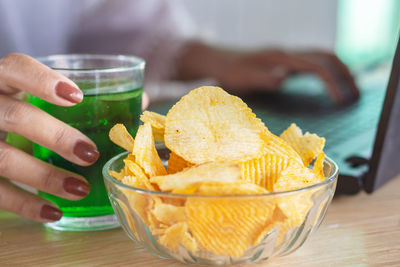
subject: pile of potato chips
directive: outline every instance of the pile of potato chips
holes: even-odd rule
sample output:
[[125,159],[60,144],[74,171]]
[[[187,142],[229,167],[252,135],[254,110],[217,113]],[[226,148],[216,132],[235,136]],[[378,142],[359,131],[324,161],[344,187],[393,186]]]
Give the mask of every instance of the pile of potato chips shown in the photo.
[[[218,87],[201,87],[191,91],[171,108],[166,116],[147,111],[143,112],[141,119],[144,124],[139,127],[135,139],[131,137],[123,125],[117,124],[110,130],[110,140],[130,152],[124,161],[125,166],[120,172],[110,171],[112,176],[127,185],[148,190],[174,193],[170,195],[145,194],[122,189],[128,200],[130,207],[149,229],[161,245],[176,253],[181,246],[195,255],[207,253],[218,255],[226,255],[235,258],[242,256],[249,248],[258,244],[274,229],[278,231],[276,244],[281,243],[287,231],[292,228],[301,225],[313,203],[311,196],[302,194],[286,194],[281,196],[268,193],[294,190],[315,184],[324,180],[323,168],[325,139],[309,133],[304,134],[294,123],[278,137],[270,132],[264,124],[240,98],[231,95]],[[163,143],[171,151],[166,170],[156,150],[155,141]],[[130,226],[135,233],[134,220],[129,220]],[[127,206],[122,206],[124,212],[129,213]],[[313,162],[313,169],[308,167]]]

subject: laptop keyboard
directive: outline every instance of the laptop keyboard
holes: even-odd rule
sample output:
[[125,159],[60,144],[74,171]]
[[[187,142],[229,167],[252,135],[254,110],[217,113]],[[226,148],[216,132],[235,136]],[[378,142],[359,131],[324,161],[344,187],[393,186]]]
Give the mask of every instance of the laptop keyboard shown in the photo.
[[270,130],[272,132],[279,135],[284,130],[288,127],[290,123],[294,122],[305,132],[315,133],[326,138],[326,148],[328,151],[330,147],[342,142],[361,133],[370,128],[374,128],[377,126],[384,97],[384,90],[366,90],[362,92],[360,100],[350,106],[333,110],[317,110],[307,113],[300,112],[300,115],[292,111],[288,113],[286,110],[275,110],[269,111],[264,108],[259,110],[253,107],[254,112],[261,118]]

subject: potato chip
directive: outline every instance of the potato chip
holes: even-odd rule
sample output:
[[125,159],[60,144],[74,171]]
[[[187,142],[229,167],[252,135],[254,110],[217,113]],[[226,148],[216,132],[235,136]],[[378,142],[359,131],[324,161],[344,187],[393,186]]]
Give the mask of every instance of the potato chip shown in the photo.
[[136,136],[136,140],[135,145],[132,152],[135,157],[136,161],[143,169],[148,176],[151,177],[159,175],[163,175],[167,174],[165,169],[159,156],[156,150],[151,126],[149,123],[144,123],[144,125],[141,125],[138,130]]
[[290,219],[288,219],[281,223],[280,223],[277,225],[278,229],[278,234],[276,242],[276,246],[279,246],[285,239],[287,233],[295,227],[299,227],[302,223],[297,223]]
[[[277,205],[288,219],[288,220],[281,228],[278,239],[281,241],[284,234],[283,231],[287,231],[290,228],[301,225],[304,221],[307,214],[313,205],[313,202],[311,198],[312,191],[306,191],[302,192],[299,192],[292,195],[288,195],[277,199]],[[290,166],[285,170],[281,174],[274,186],[274,191],[277,192],[294,190],[313,185],[321,181],[319,177],[311,170],[305,167],[300,167]]]
[[246,181],[241,181],[233,182],[230,181],[226,182],[203,182],[195,183],[183,189],[178,189],[172,190],[172,193],[183,194],[188,194],[209,195],[242,195],[257,194],[261,194],[268,193],[267,190],[257,185],[250,183]]
[[307,132],[303,135],[301,130],[296,124],[292,123],[289,128],[284,131],[280,136],[284,140],[290,145],[299,153],[305,166],[308,166],[316,156],[322,153],[325,142],[325,138],[318,137],[316,134],[311,134]]
[[167,170],[168,174],[172,174],[178,172],[179,172],[188,167],[190,167],[194,165],[192,164],[176,154],[177,153],[171,152],[170,155],[168,162]]
[[[148,216],[149,210],[153,205],[154,200],[150,197],[149,196],[132,190],[126,189],[121,189],[121,191],[126,197],[128,201],[129,205],[129,206],[136,215],[142,220],[144,224],[149,225],[149,224]],[[126,177],[123,179],[132,179],[129,181],[124,181],[128,184],[135,187],[139,187],[134,185],[137,180],[135,177]]]
[[320,182],[319,177],[313,172],[309,169],[305,167],[300,167],[292,165],[286,168],[281,174],[274,185],[273,190],[274,192],[278,192],[294,190],[306,187]]
[[142,188],[142,184],[136,176],[124,176],[124,177],[121,181],[123,184],[128,185],[133,187]]
[[187,186],[188,187],[182,188],[177,188],[172,190],[171,193],[178,194],[195,194],[202,183],[200,181],[199,183],[195,183]]
[[[124,175],[124,177],[127,176],[133,176],[134,174],[129,170],[128,165],[125,164],[122,170],[121,169],[121,173],[125,174]],[[125,158],[124,162],[126,160]]]
[[299,193],[294,195],[288,195],[277,200],[277,204],[279,208],[287,218],[287,220],[285,223],[289,224],[291,227],[300,226],[304,221],[307,214],[312,207],[313,203],[311,196],[308,192]]
[[135,160],[135,156],[131,153],[129,153],[126,158],[126,160],[129,160],[135,162],[136,158]]
[[241,173],[239,165],[232,163],[224,163],[210,162],[188,168],[178,173],[161,176],[151,177],[150,179],[151,183],[157,184],[162,191],[182,190],[194,184],[201,182],[235,182],[241,180]]
[[165,139],[165,143],[168,148],[189,162],[197,164],[213,161],[221,162],[228,161],[246,160],[261,156],[263,152],[264,142],[260,136],[265,127],[263,124],[240,98],[230,95],[220,88],[208,86],[195,89],[185,96],[170,109],[166,117]]
[[159,235],[159,236],[164,234],[166,230],[171,226],[163,223],[162,223],[156,219],[153,213],[149,212],[147,214],[148,223],[149,222],[147,226],[150,231],[152,235]]
[[323,181],[325,178],[324,173],[324,169],[323,171],[324,165],[325,155],[324,153],[320,153],[314,163],[313,169],[313,173],[318,177],[320,181]]
[[266,143],[265,145],[263,154],[265,155],[266,154],[279,155],[288,159],[291,159],[296,161],[301,164],[302,160],[300,156],[294,149],[291,145],[290,145],[283,139],[273,134],[265,127],[262,137]]
[[140,120],[145,123],[150,123],[151,125],[155,141],[160,142],[164,142],[165,124],[165,116],[154,112],[148,111],[144,111],[140,117]]
[[177,252],[180,244],[187,249],[192,252],[196,251],[197,250],[197,246],[196,242],[193,238],[188,232],[188,226],[186,222],[182,222],[175,224],[168,228],[165,232],[159,239],[159,243],[167,248],[172,251]]
[[269,132],[266,126],[262,135],[265,143],[264,150],[264,155],[260,157],[245,161],[239,162],[242,170],[242,176],[244,180],[250,181],[265,188],[269,191],[272,191],[273,187],[282,170],[286,169],[289,165],[302,166],[303,164],[301,159],[297,152],[285,142],[285,141]]
[[122,211],[125,218],[128,223],[129,231],[127,232],[131,232],[136,239],[137,242],[139,239],[136,228],[134,224],[134,221],[128,207],[127,206],[122,200],[118,199],[116,199],[117,202]]
[[136,183],[140,185],[139,188],[141,188],[154,191],[155,189],[151,184],[148,178],[141,167],[137,164],[136,163],[129,160],[124,160],[125,164],[133,175],[137,180],[138,182]]
[[198,244],[200,249],[209,251],[217,255],[227,255],[234,258],[242,256],[247,249],[252,245],[263,229],[266,222],[272,216],[275,204],[270,201],[270,198],[251,198],[247,199],[231,197],[219,198],[211,198],[189,198],[186,203],[185,207],[190,231]]
[[204,182],[199,185],[197,189],[194,193],[201,195],[243,195],[260,194],[264,194],[269,192],[267,190],[255,184],[250,183],[245,181],[241,181],[233,183],[222,183],[218,182],[210,183],[204,183]]
[[119,172],[119,173],[115,171],[111,170],[108,170],[109,175],[120,181],[125,177],[123,176],[125,176],[123,171]]
[[[277,200],[277,204],[282,211],[288,219],[290,223],[293,227],[298,226],[302,224],[304,220],[306,215],[313,204],[311,197],[312,191],[305,191],[303,192],[299,192],[292,195],[283,196]],[[320,182],[320,178],[316,174],[306,167],[298,168],[291,166],[284,170],[281,174],[274,186],[274,191],[277,192],[294,190],[306,187]]]
[[132,152],[134,145],[134,140],[123,124],[116,124],[110,129],[109,133],[109,137],[112,142],[113,142],[117,145],[130,152]]
[[166,204],[161,201],[156,201],[153,208],[151,211],[156,219],[160,222],[165,224],[167,225],[171,225],[175,223],[182,222],[186,220],[185,210],[184,207],[178,207],[174,205],[168,204]]
[[299,164],[298,160],[293,158],[284,156],[280,154],[266,154],[260,158],[238,163],[241,167],[242,173],[242,178],[247,181],[251,182],[260,186],[268,190],[269,191],[273,191],[273,186],[280,174],[282,170],[286,169],[290,165],[298,166],[302,167],[302,163]]
[[[278,233],[280,229],[280,225],[287,220],[287,218],[284,214],[279,208],[280,207],[276,206],[275,207],[273,214],[269,220],[267,220],[263,229],[260,233],[255,239],[253,243],[253,247],[254,246],[260,243],[264,239],[265,239],[268,234],[270,234],[270,232],[276,228],[277,228]],[[279,233],[277,238],[278,240],[279,238]]]

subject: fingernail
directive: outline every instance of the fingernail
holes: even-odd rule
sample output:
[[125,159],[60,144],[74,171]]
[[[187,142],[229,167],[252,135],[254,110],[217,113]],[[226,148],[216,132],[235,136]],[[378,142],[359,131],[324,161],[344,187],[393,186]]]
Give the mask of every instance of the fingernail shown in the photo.
[[62,212],[58,209],[49,205],[45,204],[46,205],[43,205],[40,211],[40,217],[47,220],[56,221],[62,218]]
[[84,161],[88,162],[89,163],[93,163],[97,160],[99,156],[99,152],[96,148],[89,144],[83,141],[78,141],[75,146],[73,150],[74,154]]
[[82,101],[83,97],[83,93],[77,88],[63,81],[59,81],[61,82],[58,82],[55,88],[56,94],[60,97],[70,102],[74,103],[78,103]]
[[90,191],[90,186],[86,183],[78,179],[71,177],[67,177],[69,178],[64,179],[63,187],[66,192],[73,194],[77,196],[86,196]]

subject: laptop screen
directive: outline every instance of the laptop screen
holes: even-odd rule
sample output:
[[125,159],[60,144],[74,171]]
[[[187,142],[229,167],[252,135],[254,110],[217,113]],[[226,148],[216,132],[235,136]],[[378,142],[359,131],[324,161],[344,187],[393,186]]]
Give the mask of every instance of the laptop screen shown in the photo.
[[365,186],[365,190],[370,193],[400,173],[400,92],[400,40],[399,40],[393,61],[392,70],[380,119],[372,156],[370,163],[370,167],[369,171],[366,175]]

